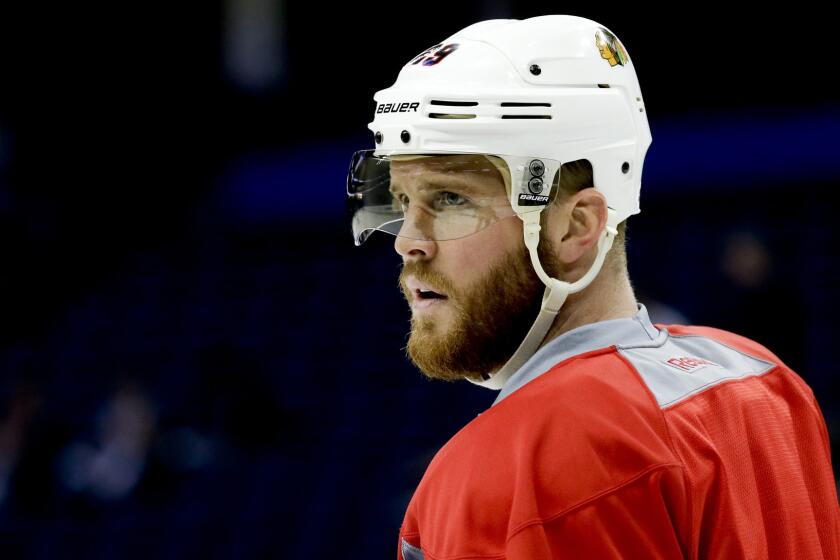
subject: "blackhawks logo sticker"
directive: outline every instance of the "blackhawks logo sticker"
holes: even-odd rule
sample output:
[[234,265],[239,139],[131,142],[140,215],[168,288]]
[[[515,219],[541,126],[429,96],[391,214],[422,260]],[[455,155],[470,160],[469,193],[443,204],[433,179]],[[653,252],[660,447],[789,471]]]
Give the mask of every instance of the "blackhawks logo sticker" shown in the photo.
[[626,52],[618,39],[610,32],[601,27],[595,34],[595,40],[596,46],[600,52],[602,58],[606,59],[612,68],[617,65],[625,66],[629,60]]

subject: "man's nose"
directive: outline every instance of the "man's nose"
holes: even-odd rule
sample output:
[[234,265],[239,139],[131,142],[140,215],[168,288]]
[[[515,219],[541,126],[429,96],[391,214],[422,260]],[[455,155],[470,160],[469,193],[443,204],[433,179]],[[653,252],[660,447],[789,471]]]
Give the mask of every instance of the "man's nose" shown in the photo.
[[406,214],[403,222],[394,244],[395,250],[406,260],[417,260],[430,259],[435,256],[437,248],[437,243],[428,232],[430,228],[426,227],[418,227],[418,217],[426,226],[429,219],[434,219],[429,216],[419,216],[418,213],[425,214],[419,209],[410,209]]

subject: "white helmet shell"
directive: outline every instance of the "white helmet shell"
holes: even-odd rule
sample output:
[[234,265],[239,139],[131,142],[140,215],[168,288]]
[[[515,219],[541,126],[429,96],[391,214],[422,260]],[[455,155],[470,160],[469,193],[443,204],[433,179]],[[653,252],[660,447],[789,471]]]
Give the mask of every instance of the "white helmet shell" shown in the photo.
[[640,212],[639,197],[644,159],[652,138],[635,69],[622,44],[609,29],[592,20],[572,15],[546,15],[523,20],[488,20],[468,26],[405,64],[393,86],[375,93],[376,113],[368,127],[375,133],[376,155],[461,152],[546,157],[565,163],[585,158],[592,164],[594,186],[605,195],[608,206],[616,212],[618,222]]

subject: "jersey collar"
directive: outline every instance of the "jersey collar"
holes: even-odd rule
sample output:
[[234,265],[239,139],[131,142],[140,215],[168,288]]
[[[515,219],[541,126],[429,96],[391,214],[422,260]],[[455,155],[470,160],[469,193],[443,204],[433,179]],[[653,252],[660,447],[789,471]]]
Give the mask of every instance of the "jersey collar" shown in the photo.
[[541,348],[506,381],[492,405],[493,406],[521,387],[543,374],[556,364],[572,356],[615,345],[629,345],[646,343],[656,339],[660,332],[651,322],[645,305],[637,301],[637,313],[632,317],[613,319],[586,324],[561,334],[550,341]]

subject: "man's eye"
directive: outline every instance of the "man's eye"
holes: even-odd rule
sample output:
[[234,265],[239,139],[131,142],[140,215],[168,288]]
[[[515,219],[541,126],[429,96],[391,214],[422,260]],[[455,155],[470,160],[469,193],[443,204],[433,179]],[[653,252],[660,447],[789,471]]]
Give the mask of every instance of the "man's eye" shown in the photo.
[[456,193],[451,192],[447,191],[442,191],[439,196],[439,201],[442,206],[460,206],[465,204],[468,202],[466,198]]

